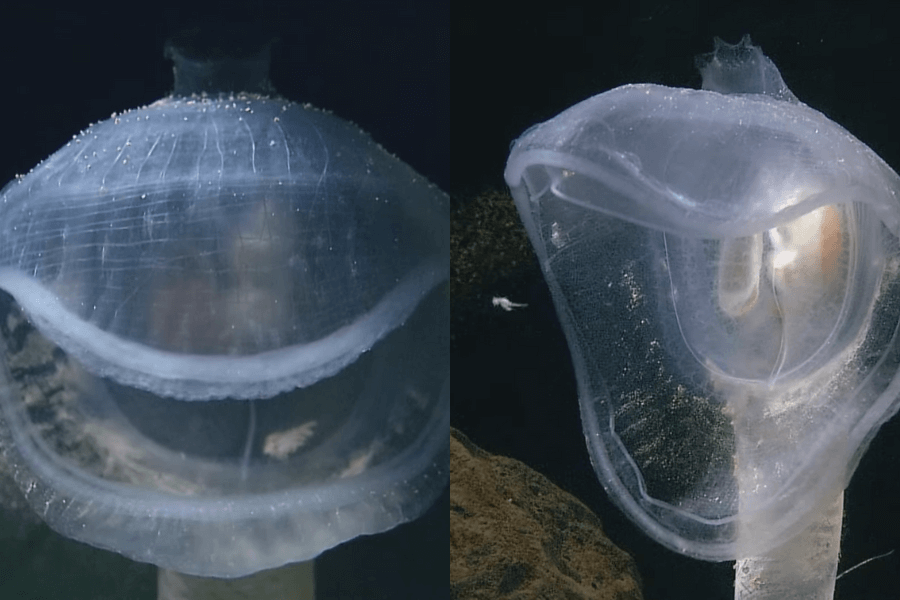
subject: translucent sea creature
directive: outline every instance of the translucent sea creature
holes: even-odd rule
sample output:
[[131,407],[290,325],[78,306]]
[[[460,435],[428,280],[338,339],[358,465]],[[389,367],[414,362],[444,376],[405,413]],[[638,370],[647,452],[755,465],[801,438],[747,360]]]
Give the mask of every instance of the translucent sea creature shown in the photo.
[[0,440],[17,482],[33,508],[60,534],[162,567],[160,597],[180,574],[234,579],[309,559],[353,537],[383,531],[420,516],[446,486],[449,415],[448,302],[444,284],[449,272],[449,198],[354,125],[323,111],[266,94],[268,45],[252,57],[205,56],[180,44],[168,49],[177,66],[174,95],[90,126],[26,175],[7,184],[0,196]]
[[703,90],[675,89],[650,84],[626,85],[588,99],[522,134],[511,151],[505,175],[549,285],[570,348],[578,380],[583,426],[595,471],[611,498],[650,536],[676,552],[709,560],[737,560],[735,597],[830,599],[833,593],[840,538],[843,491],[873,435],[900,407],[900,310],[897,259],[900,248],[900,177],[870,149],[821,113],[801,103],[786,86],[774,64],[747,38],[733,46],[717,40],[714,52],[699,59]]

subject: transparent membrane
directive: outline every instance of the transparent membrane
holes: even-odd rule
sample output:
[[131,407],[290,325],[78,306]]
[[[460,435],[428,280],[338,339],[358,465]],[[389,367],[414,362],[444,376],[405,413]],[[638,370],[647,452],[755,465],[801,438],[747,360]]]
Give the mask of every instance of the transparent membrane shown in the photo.
[[224,94],[214,97],[167,98],[91,126],[26,175],[9,183],[0,193],[0,422],[0,443],[30,506],[63,535],[184,573],[208,577],[235,577],[306,559],[358,535],[383,531],[422,514],[446,485],[449,414],[449,308],[445,285],[449,272],[449,198],[353,125],[312,107],[254,94]]
[[317,556],[322,550],[361,533],[374,533],[409,519],[426,509],[445,485],[448,382],[445,377],[446,295],[441,287],[431,293],[409,321],[344,370],[313,385],[263,399],[190,402],[160,396],[95,375],[35,329],[9,294],[0,293],[1,329],[6,360],[0,391],[4,444],[16,470],[16,478],[32,505],[50,525],[65,535],[182,572],[230,577]]
[[712,561],[760,556],[785,543],[827,512],[846,485],[871,437],[898,410],[900,351],[900,259],[900,178],[876,154],[838,125],[793,97],[773,64],[746,39],[734,47],[717,41],[715,53],[700,60],[704,90],[675,89],[651,84],[625,85],[590,98],[522,134],[511,151],[505,176],[548,283],[574,360],[585,437],[597,475],[614,501],[655,540],[678,552]]

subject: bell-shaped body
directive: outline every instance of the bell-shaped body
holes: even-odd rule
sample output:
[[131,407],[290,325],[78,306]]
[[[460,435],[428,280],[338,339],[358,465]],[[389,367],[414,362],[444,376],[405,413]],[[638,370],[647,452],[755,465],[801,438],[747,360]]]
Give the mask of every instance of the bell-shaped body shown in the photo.
[[722,560],[761,554],[790,538],[845,486],[864,448],[881,424],[898,409],[898,244],[900,179],[876,154],[827,117],[795,100],[772,63],[746,40],[734,48],[722,46],[702,64],[705,90],[672,89],[655,85],[627,85],[590,98],[526,132],[514,145],[505,175],[541,263],[569,343],[578,380],[583,426],[595,470],[611,497],[649,534],[673,550],[701,558]]
[[449,272],[449,204],[446,196],[353,125],[320,110],[276,98],[241,94],[212,97],[171,97],[89,127],[27,175],[10,183],[0,194],[0,322],[5,360],[0,375],[3,442],[22,489],[47,522],[64,535],[185,573],[232,577],[308,558],[359,534],[379,532],[420,515],[447,484],[446,454],[449,417],[448,306],[442,284]]

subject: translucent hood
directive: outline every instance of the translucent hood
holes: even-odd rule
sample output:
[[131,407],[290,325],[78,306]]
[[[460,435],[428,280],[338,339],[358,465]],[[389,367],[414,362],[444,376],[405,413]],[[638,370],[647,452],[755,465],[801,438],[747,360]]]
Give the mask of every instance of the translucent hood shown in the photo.
[[900,315],[898,233],[900,179],[873,151],[825,116],[794,99],[772,63],[746,40],[737,46],[721,45],[703,68],[704,86],[720,91],[675,89],[652,85],[628,85],[592,97],[522,134],[511,151],[505,175],[549,285],[568,342],[578,380],[583,429],[596,473],[611,497],[649,535],[673,550],[703,559],[724,560],[760,555],[790,539],[844,488],[877,427],[897,411]]
[[703,90],[678,89],[649,84],[623,86],[585,100],[543,123],[531,128],[516,141],[504,175],[514,194],[518,188],[536,197],[548,186],[557,197],[645,226],[684,235],[738,236],[753,233],[834,202],[861,202],[872,206],[893,230],[897,228],[897,217],[891,213],[900,181],[895,173],[871,150],[823,114],[800,103],[791,103],[760,94],[729,95]]

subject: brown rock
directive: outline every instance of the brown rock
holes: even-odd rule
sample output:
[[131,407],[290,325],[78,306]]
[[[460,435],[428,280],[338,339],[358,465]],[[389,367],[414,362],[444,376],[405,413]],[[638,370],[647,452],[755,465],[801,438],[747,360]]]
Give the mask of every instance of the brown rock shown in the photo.
[[640,581],[633,559],[606,539],[599,520],[586,506],[541,475],[516,460],[492,455],[477,447],[457,430],[451,429],[450,577],[451,597],[455,599],[577,600],[590,599],[641,600]]

